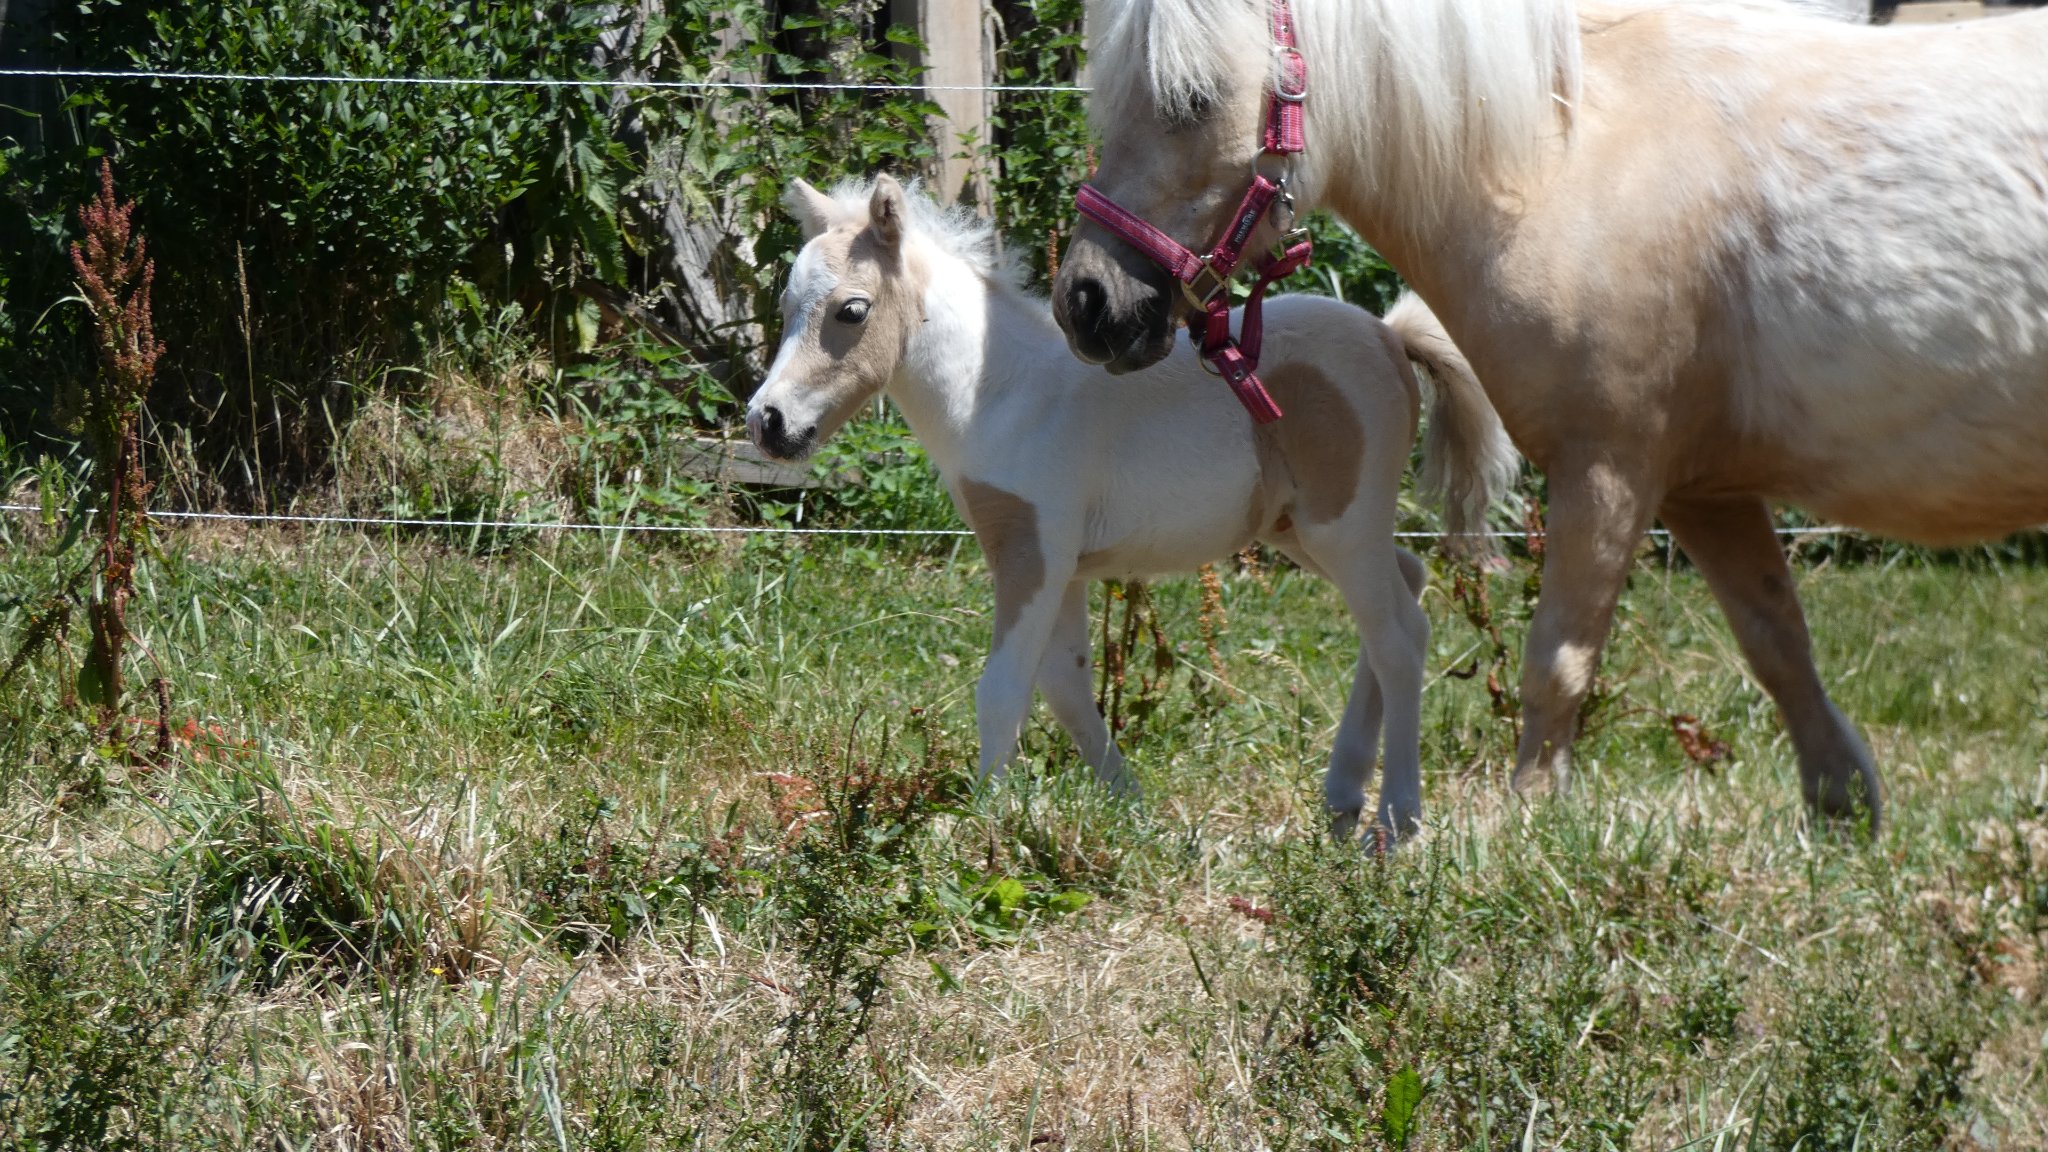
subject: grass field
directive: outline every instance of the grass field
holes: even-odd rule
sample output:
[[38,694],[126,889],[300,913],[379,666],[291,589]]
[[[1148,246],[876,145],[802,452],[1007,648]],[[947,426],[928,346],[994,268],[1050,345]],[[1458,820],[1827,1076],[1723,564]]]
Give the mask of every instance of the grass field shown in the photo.
[[[428,540],[234,532],[175,534],[142,573],[140,674],[170,681],[177,752],[157,767],[106,762],[63,708],[64,662],[41,658],[0,690],[0,1146],[31,1148],[1087,1148],[2027,1149],[2048,1147],[2048,978],[2042,954],[2048,888],[2048,571],[1989,563],[1805,564],[1801,581],[1828,682],[1879,753],[1890,820],[1877,840],[1803,825],[1788,746],[1695,575],[1647,551],[1632,580],[1570,796],[1525,806],[1503,794],[1512,740],[1514,663],[1529,595],[1527,565],[1458,597],[1442,571],[1426,601],[1436,628],[1424,731],[1429,832],[1386,862],[1321,839],[1316,784],[1356,647],[1330,589],[1290,571],[1226,571],[1212,664],[1192,581],[1153,589],[1157,629],[1135,628],[1119,708],[1145,800],[1125,807],[1097,793],[1041,713],[1009,783],[972,795],[972,695],[991,603],[978,554],[764,541],[703,548],[529,536],[484,555]],[[57,570],[45,546],[13,537],[0,581],[9,644]]]

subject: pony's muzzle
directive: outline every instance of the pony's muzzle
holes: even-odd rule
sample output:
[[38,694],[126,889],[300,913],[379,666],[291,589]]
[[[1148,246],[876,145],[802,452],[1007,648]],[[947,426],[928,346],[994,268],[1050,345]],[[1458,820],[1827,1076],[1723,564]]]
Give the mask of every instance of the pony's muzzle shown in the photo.
[[1061,323],[1068,336],[1070,347],[1078,357],[1091,364],[1104,364],[1113,358],[1106,322],[1108,310],[1107,293],[1101,282],[1093,278],[1077,278],[1063,298],[1067,301]]
[[1055,317],[1067,334],[1070,349],[1083,361],[1104,366],[1112,375],[1146,368],[1163,358],[1171,349],[1173,333],[1165,296],[1150,291],[1150,285],[1139,285],[1146,296],[1135,307],[1117,308],[1112,302],[1108,285],[1092,277],[1076,277],[1064,292],[1055,293]]
[[1120,241],[1106,246],[1092,239],[1090,226],[1084,224],[1069,251],[1051,292],[1055,319],[1067,336],[1070,350],[1083,361],[1104,366],[1113,374],[1143,369],[1163,359],[1171,350],[1174,333],[1172,311],[1178,297],[1173,280]]

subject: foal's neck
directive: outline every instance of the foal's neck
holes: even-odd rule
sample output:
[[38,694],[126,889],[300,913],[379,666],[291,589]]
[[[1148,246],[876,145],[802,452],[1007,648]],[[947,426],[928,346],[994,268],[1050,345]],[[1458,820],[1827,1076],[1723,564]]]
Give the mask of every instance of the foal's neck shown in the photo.
[[[925,293],[925,320],[914,332],[887,390],[940,471],[949,478],[956,476],[970,451],[978,415],[985,413],[993,399],[1014,386],[1047,387],[1071,361],[1045,304],[992,279],[934,245],[927,255],[929,277]],[[1059,399],[1048,392],[1043,400],[1055,404]]]

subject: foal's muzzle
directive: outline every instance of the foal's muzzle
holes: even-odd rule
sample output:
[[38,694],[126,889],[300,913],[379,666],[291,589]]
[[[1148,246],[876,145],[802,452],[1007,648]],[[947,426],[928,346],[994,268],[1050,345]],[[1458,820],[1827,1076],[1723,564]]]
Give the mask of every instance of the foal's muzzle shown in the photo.
[[758,408],[749,408],[746,422],[749,438],[769,456],[782,460],[797,460],[809,455],[812,449],[815,432],[815,424],[797,433],[790,428],[781,409],[773,405],[764,405]]

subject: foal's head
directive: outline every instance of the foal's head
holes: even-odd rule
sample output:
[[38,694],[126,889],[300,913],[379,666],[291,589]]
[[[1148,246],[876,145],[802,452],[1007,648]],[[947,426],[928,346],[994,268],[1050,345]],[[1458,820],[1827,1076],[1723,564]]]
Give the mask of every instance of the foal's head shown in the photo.
[[923,315],[923,280],[906,245],[909,209],[902,186],[886,175],[878,177],[865,207],[844,203],[797,179],[783,198],[807,236],[781,300],[783,338],[767,378],[748,404],[747,425],[751,439],[772,457],[803,459],[890,382]]

